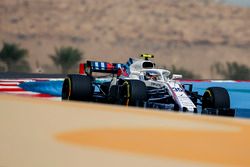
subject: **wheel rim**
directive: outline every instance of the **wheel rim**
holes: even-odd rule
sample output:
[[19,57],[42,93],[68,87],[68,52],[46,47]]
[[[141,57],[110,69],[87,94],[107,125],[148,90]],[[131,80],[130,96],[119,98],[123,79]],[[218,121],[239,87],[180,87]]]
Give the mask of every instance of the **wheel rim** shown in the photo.
[[129,106],[130,90],[129,92],[130,87],[128,81],[126,81],[121,85],[120,89],[119,96],[118,104],[122,104],[126,106]]
[[206,90],[202,98],[203,98],[202,101],[202,109],[209,108],[213,108],[213,97],[211,92],[212,91]]

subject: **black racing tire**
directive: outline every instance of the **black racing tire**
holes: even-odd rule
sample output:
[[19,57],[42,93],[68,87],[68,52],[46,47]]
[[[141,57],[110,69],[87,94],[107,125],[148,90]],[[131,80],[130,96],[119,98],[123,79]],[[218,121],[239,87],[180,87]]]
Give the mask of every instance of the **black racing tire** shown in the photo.
[[109,90],[109,94],[108,101],[112,104],[120,104],[119,99],[119,90],[118,85],[112,85]]
[[120,93],[120,97],[123,99],[121,100],[123,104],[131,106],[143,106],[143,102],[147,100],[147,89],[145,83],[139,80],[125,80],[122,85],[122,89]]
[[100,89],[106,94],[108,95],[109,93],[110,86],[111,82],[105,82],[100,85]]
[[82,75],[76,74],[69,74],[65,79],[63,83],[62,92],[62,100],[68,100],[85,101],[89,101],[93,95],[93,93],[94,89],[92,84],[93,80],[93,78],[89,76]]
[[230,97],[227,90],[225,88],[219,87],[209,87],[205,92],[202,98],[202,109],[210,108],[215,109],[230,109]]

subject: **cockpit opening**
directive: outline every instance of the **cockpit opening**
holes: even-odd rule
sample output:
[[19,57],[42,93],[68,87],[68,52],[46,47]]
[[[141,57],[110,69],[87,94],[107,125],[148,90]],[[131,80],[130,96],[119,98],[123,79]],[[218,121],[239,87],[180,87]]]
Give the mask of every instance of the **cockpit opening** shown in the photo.
[[150,69],[154,68],[154,63],[150,62],[143,62],[142,67],[145,68]]

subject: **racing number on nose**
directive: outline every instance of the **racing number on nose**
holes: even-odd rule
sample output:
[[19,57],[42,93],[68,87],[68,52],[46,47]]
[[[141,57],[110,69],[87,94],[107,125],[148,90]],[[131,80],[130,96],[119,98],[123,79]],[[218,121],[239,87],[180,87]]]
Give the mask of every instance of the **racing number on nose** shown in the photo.
[[182,88],[175,87],[171,88],[176,92],[182,92],[183,91]]

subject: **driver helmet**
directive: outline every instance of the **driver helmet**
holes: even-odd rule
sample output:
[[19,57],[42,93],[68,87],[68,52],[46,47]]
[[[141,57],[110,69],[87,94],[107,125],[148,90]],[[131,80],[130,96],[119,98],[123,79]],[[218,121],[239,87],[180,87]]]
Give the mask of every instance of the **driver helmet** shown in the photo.
[[145,80],[150,80],[157,81],[159,74],[155,72],[146,72],[145,76]]

